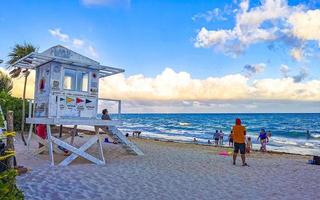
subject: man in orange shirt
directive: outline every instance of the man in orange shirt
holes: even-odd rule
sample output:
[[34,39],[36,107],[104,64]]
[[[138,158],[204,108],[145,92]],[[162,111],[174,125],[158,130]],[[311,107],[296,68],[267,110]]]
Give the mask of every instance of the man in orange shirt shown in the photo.
[[234,147],[233,162],[234,166],[236,163],[237,153],[238,155],[239,149],[240,151],[241,157],[243,165],[244,166],[248,166],[246,162],[245,161],[245,139],[246,131],[245,127],[241,125],[241,121],[238,117],[236,120],[236,124],[235,127],[234,125],[232,130],[233,132]]

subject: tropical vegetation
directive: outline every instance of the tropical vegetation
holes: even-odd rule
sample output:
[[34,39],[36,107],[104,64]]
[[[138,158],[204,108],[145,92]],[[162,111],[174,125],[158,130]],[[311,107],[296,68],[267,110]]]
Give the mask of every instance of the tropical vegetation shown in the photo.
[[11,94],[11,91],[13,87],[13,83],[11,77],[6,74],[5,72],[0,70],[0,92],[3,91],[9,94]]
[[3,200],[23,200],[24,198],[24,196],[22,192],[17,188],[16,184],[16,180],[15,178],[17,174],[17,171],[13,169],[11,169],[0,173],[0,199]]
[[[17,68],[13,68],[11,72],[9,73],[13,79],[14,78],[23,77],[24,79],[24,85],[22,99],[22,114],[20,120],[21,118],[21,136],[24,143],[26,146],[26,142],[24,137],[25,123],[25,99],[27,82],[30,71],[27,69],[22,69],[19,67],[15,67]],[[7,63],[11,65],[18,61],[20,59],[31,53],[36,51],[37,49],[36,47],[29,43],[25,43],[23,44],[17,44],[13,47],[12,51],[8,54],[9,60]]]
[[6,116],[7,111],[9,110],[13,111],[14,115],[14,128],[16,131],[21,130],[21,125],[22,127],[21,120],[20,120],[22,117],[23,116],[21,111],[23,106],[23,100],[20,98],[14,97],[7,93],[3,91],[1,92],[0,93],[0,105],[3,111],[4,116]]

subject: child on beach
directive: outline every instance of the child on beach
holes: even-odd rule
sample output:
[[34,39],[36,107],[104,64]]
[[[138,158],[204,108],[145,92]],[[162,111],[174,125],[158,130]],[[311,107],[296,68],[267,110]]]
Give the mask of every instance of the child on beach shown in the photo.
[[265,131],[265,129],[261,129],[261,131],[257,139],[258,141],[260,138],[261,148],[260,146],[260,151],[265,152],[267,151],[266,148],[267,143],[269,142],[267,134]]
[[252,144],[251,137],[248,137],[246,143],[246,153],[250,153],[252,148]]
[[267,137],[270,139],[272,135],[271,131],[269,130],[267,133]]
[[222,130],[220,130],[219,137],[219,143],[222,147],[223,143],[224,133],[223,134]]
[[229,146],[233,146],[233,132],[232,129],[229,135]]
[[220,136],[220,135],[217,129],[214,135],[215,144],[217,147],[219,142]]

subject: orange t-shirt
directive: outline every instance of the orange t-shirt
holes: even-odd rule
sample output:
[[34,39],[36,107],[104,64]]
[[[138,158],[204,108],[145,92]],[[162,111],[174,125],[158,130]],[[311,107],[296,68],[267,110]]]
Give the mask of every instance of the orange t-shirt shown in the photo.
[[233,125],[233,139],[235,143],[245,143],[245,134],[246,130],[244,126],[239,125],[235,125],[234,127]]

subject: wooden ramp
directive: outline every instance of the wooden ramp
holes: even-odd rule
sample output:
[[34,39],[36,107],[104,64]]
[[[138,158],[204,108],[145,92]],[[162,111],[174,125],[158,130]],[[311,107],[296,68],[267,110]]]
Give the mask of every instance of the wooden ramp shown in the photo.
[[123,147],[127,150],[134,153],[140,156],[145,154],[135,145],[135,144],[128,140],[129,139],[125,136],[123,134],[119,129],[114,126],[108,126],[110,135],[115,141],[120,142]]

